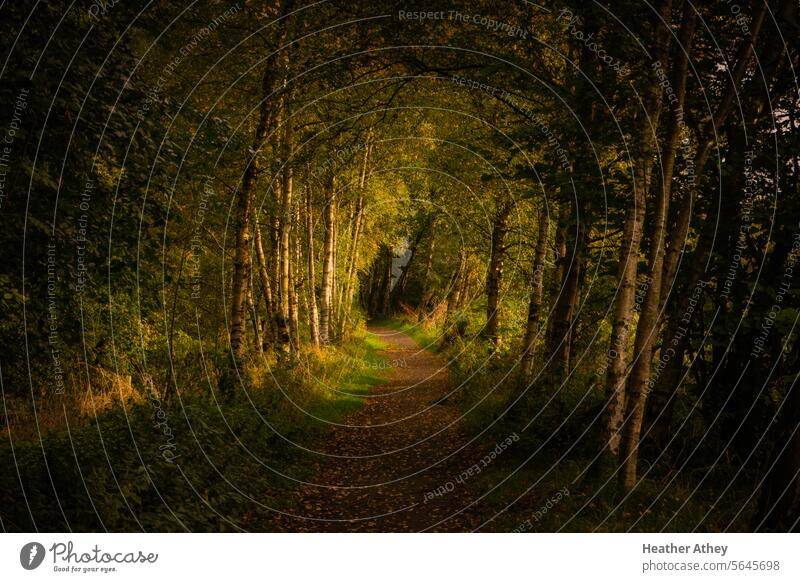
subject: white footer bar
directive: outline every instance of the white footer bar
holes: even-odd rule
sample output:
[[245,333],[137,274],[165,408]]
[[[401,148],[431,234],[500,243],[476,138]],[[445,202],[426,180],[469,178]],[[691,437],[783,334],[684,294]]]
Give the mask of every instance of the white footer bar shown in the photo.
[[432,580],[462,581],[557,580],[646,580],[767,581],[800,580],[800,536],[779,534],[5,534],[0,537],[0,580],[14,580],[160,580],[197,575],[199,580],[318,580],[326,582],[416,582]]

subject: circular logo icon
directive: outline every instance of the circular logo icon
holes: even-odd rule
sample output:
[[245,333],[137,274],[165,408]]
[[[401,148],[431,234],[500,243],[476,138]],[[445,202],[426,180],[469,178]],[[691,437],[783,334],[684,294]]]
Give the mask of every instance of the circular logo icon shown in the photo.
[[20,562],[23,568],[27,570],[33,570],[40,566],[45,557],[45,549],[43,545],[37,542],[30,542],[23,546],[20,552]]

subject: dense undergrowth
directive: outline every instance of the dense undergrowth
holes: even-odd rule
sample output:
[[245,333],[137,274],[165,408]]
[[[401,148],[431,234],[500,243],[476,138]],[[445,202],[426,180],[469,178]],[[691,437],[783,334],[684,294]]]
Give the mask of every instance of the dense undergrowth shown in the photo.
[[616,467],[605,465],[599,451],[603,390],[593,379],[591,362],[577,369],[566,382],[556,383],[540,361],[531,378],[525,378],[519,369],[519,357],[512,340],[496,349],[479,336],[481,318],[476,314],[464,335],[442,332],[442,322],[420,322],[410,317],[385,324],[409,334],[420,344],[438,352],[448,363],[453,388],[449,400],[461,409],[463,425],[475,439],[485,443],[499,442],[509,434],[517,433],[522,438],[479,477],[490,507],[485,529],[499,531],[727,531],[747,531],[756,505],[757,472],[751,467],[716,463],[714,450],[697,448],[690,440],[698,431],[705,431],[697,414],[682,409],[675,421],[681,426],[699,425],[691,431],[680,432],[681,442],[675,442],[664,452],[648,449],[641,481],[629,495],[622,497],[616,485]]
[[257,359],[250,365],[239,389],[230,394],[185,390],[190,395],[163,400],[153,393],[140,395],[87,420],[75,420],[35,438],[7,440],[0,450],[0,517],[5,531],[232,531],[266,528],[286,490],[311,477],[309,465],[296,460],[297,445],[306,446],[324,430],[325,422],[337,422],[362,403],[358,396],[383,381],[374,363],[381,343],[361,334],[339,347],[307,352],[301,359],[279,365]]

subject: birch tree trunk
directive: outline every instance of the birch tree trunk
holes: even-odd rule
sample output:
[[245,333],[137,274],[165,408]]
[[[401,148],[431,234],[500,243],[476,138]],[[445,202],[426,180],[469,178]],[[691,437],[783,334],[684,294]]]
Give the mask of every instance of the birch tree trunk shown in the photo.
[[299,275],[301,262],[299,227],[299,208],[292,213],[293,219],[292,233],[290,239],[291,252],[289,276],[289,330],[292,348],[296,352],[300,350],[299,310],[298,286],[300,285],[300,279]]
[[392,303],[395,307],[399,305],[403,293],[408,280],[410,272],[417,254],[417,250],[427,230],[432,218],[431,215],[423,218],[416,235],[408,248],[409,258],[405,265],[401,268],[401,272],[392,291]]
[[255,245],[260,277],[265,301],[266,317],[266,323],[262,338],[262,346],[266,344],[268,340],[268,336],[272,333],[274,321],[274,307],[272,287],[268,271],[268,261],[264,249],[260,226],[257,220],[254,220]]
[[620,486],[623,491],[629,491],[636,484],[638,451],[645,404],[647,396],[654,343],[658,332],[658,326],[666,228],[671,190],[679,140],[685,126],[683,118],[688,66],[688,55],[694,33],[696,17],[695,8],[687,2],[684,9],[679,35],[678,55],[672,68],[671,83],[676,100],[670,107],[669,123],[662,152],[662,178],[656,188],[653,221],[648,252],[649,273],[648,284],[637,327],[634,346],[634,359],[628,383],[625,419],[620,438],[621,470],[619,474]]
[[[646,89],[641,124],[638,128],[640,138],[637,150],[638,157],[633,174],[633,199],[624,226],[618,274],[619,282],[615,304],[607,361],[606,382],[606,407],[604,411],[604,444],[608,447],[607,452],[614,456],[619,453],[621,428],[623,423],[626,399],[625,388],[625,379],[628,363],[628,349],[635,298],[638,261],[643,227],[648,186],[651,180],[662,102],[662,89],[656,71],[649,70],[650,79]],[[671,21],[671,0],[663,0],[659,6],[659,16],[654,18],[655,36],[653,44],[653,51],[657,61],[665,68],[669,54],[669,25]]]
[[529,304],[525,336],[523,344],[522,365],[523,372],[526,376],[530,375],[533,369],[534,344],[539,327],[539,323],[544,289],[544,277],[550,221],[547,209],[542,207],[539,215],[537,240],[535,252],[531,285],[531,298]]
[[386,257],[384,267],[383,289],[381,294],[382,302],[380,309],[380,313],[387,317],[391,312],[392,282],[393,268],[392,270],[394,256],[393,251],[387,244],[385,248]]
[[280,293],[279,339],[285,352],[297,348],[293,346],[291,324],[292,319],[291,304],[291,238],[293,207],[293,199],[292,122],[289,101],[289,96],[285,94],[283,105],[283,123],[282,152],[283,172],[281,186],[281,207],[279,233]]
[[312,211],[311,198],[311,189],[307,186],[306,188],[305,213],[307,244],[307,264],[308,286],[309,310],[309,326],[311,342],[316,348],[320,345],[319,317],[318,313],[316,293],[316,277]]
[[[234,270],[232,283],[230,329],[229,336],[231,351],[235,360],[240,360],[245,353],[245,318],[244,314],[251,269],[251,259],[250,250],[252,202],[257,183],[260,166],[260,154],[268,135],[272,112],[268,98],[273,94],[275,86],[274,69],[274,53],[265,63],[261,81],[261,102],[259,108],[259,118],[250,150],[250,156],[244,171],[240,186],[236,191],[235,222]],[[282,17],[292,10],[293,0],[284,0],[280,10]],[[277,46],[283,46],[286,34],[286,27],[281,27]]]
[[240,187],[237,189],[235,242],[233,263],[234,267],[231,299],[230,342],[231,350],[235,360],[239,361],[244,354],[246,346],[244,341],[245,325],[244,314],[251,269],[251,257],[250,252],[252,201],[260,166],[259,156],[268,134],[270,110],[266,97],[272,93],[273,82],[271,66],[268,64],[262,79],[262,93],[264,97],[260,108],[259,119],[251,147],[251,157],[245,170]]
[[[367,171],[371,146],[368,139],[365,149],[359,183],[359,193],[357,203],[354,234],[351,254],[348,266],[346,286],[343,296],[344,306],[344,311],[348,313],[352,306],[355,290],[360,252],[360,245],[364,227],[365,217],[365,207],[364,190],[366,183]],[[340,319],[344,319],[345,314],[340,314]]]
[[[662,344],[670,348],[670,358],[654,386],[653,402],[659,409],[653,425],[653,438],[661,447],[667,440],[672,407],[674,403],[674,390],[680,380],[684,358],[688,344],[688,329],[681,321],[681,314],[686,313],[689,300],[702,301],[704,284],[701,280],[704,260],[714,236],[713,226],[716,221],[716,206],[712,205],[700,234],[696,247],[690,258],[687,277],[681,294],[675,301],[669,317]],[[668,304],[691,221],[695,208],[695,191],[701,180],[704,170],[714,146],[717,134],[729,115],[750,61],[754,45],[760,35],[767,8],[765,3],[753,19],[750,37],[743,41],[737,52],[737,57],[726,92],[712,117],[713,122],[700,142],[694,165],[695,182],[688,190],[683,200],[666,249],[662,271],[659,308],[662,312]],[[694,297],[698,291],[701,298]]]
[[462,288],[462,279],[466,277],[466,254],[463,247],[460,252],[459,260],[459,264],[454,270],[449,280],[448,285],[446,290],[447,296],[445,320],[447,326],[452,324],[452,318],[461,303],[461,299],[460,295]]
[[261,337],[261,332],[258,318],[257,305],[253,298],[253,293],[251,286],[247,295],[247,303],[250,314],[253,327],[254,339],[254,345],[259,352],[263,352]]
[[334,232],[336,217],[336,184],[335,177],[331,177],[326,193],[324,216],[325,235],[324,240],[320,319],[320,343],[325,344],[330,343],[331,339],[333,300],[334,272],[335,236]]

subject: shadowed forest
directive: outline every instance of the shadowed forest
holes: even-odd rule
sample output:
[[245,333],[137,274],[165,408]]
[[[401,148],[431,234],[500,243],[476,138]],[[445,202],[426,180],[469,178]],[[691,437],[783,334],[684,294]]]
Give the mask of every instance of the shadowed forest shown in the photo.
[[0,430],[0,523],[4,531],[344,531],[389,532],[797,531],[800,520],[800,350],[800,95],[797,79],[800,6],[796,0],[695,2],[687,0],[371,2],[214,0],[202,2],[56,0],[0,4]]

